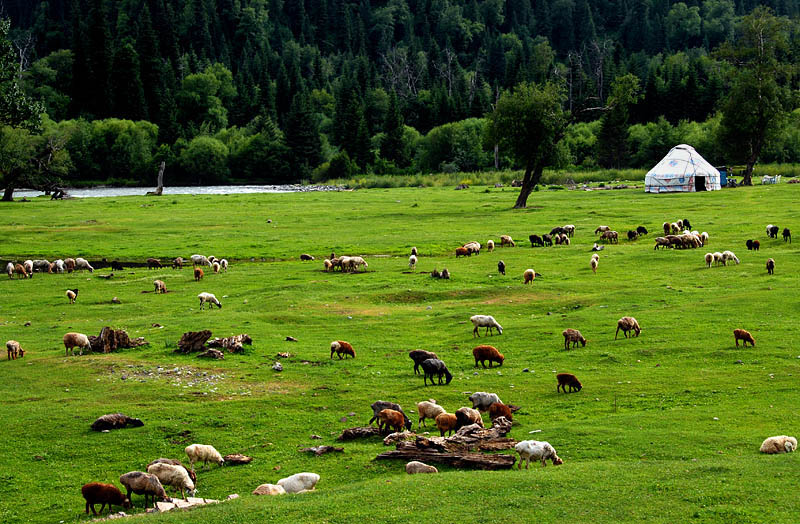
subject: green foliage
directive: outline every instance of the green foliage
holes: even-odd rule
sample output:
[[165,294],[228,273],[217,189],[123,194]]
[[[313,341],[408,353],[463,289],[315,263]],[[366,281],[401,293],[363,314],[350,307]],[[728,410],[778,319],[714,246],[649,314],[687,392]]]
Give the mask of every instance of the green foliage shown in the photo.
[[482,139],[486,131],[487,119],[470,118],[465,120],[448,124],[434,128],[426,135],[420,139],[417,145],[416,162],[416,169],[426,172],[446,171],[445,166],[452,165],[451,172],[464,171],[474,171],[486,168],[491,165],[491,154],[484,150]]
[[639,84],[639,79],[631,74],[623,76],[617,77],[612,84],[611,93],[608,98],[608,108],[601,120],[601,126],[598,134],[597,147],[597,155],[599,163],[604,167],[613,168],[620,168],[628,157],[627,144],[627,135],[629,119],[629,108],[640,99]]
[[194,184],[203,184],[224,183],[229,175],[228,162],[229,148],[218,139],[207,136],[198,136],[190,141],[187,147],[180,152],[179,161],[181,167]]
[[44,111],[43,104],[34,101],[24,93],[18,81],[16,57],[11,43],[8,39],[10,24],[9,19],[0,19],[0,125],[7,125],[35,130],[41,125],[41,116]]

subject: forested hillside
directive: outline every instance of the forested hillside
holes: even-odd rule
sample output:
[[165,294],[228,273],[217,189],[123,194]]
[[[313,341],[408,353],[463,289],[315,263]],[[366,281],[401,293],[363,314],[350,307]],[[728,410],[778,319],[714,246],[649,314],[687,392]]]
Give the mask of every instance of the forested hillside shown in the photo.
[[[798,53],[800,0],[714,0],[679,2],[667,0],[390,0],[386,1],[308,0],[4,0],[4,5],[25,91],[44,102],[52,126],[66,137],[70,160],[66,179],[137,179],[150,184],[161,159],[183,180],[198,183],[236,179],[280,182],[369,171],[377,172],[463,170],[516,166],[485,141],[485,118],[503,91],[525,82],[557,81],[565,93],[565,108],[572,116],[563,163],[590,166],[644,166],[664,154],[663,146],[688,137],[712,150],[720,117],[714,116],[730,86],[731,63],[721,59],[716,50],[735,39],[736,22],[761,4],[788,21],[787,45],[778,58],[791,65]],[[626,156],[607,159],[599,152],[600,122],[614,79],[630,73],[639,79],[639,95],[626,114]],[[762,156],[771,161],[800,161],[796,114],[777,141],[770,142]]]

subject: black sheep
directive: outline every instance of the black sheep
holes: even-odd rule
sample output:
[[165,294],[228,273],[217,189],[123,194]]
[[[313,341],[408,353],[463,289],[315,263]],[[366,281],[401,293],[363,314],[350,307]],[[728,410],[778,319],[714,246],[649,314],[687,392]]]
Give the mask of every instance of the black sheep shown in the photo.
[[447,368],[444,362],[438,359],[428,359],[423,361],[421,365],[424,372],[424,385],[427,385],[427,379],[430,378],[432,382],[432,385],[435,385],[434,378],[435,374],[438,378],[438,384],[442,385],[442,377],[446,376],[446,384],[450,383],[452,379],[452,375]]
[[753,250],[753,241],[752,239],[748,239],[746,242],[746,246],[748,250]]
[[630,229],[627,233],[627,236],[629,241],[633,241],[637,239],[638,238],[638,234],[637,231],[631,230]]
[[505,275],[505,265],[503,261],[501,260],[499,261],[498,262],[498,271],[501,273],[499,274]]
[[543,236],[542,234],[542,239],[545,246],[547,246],[552,247],[553,245],[552,235],[548,234],[544,234]]
[[533,234],[529,236],[529,240],[531,244],[531,247],[541,246],[543,247],[544,246],[544,242],[542,238],[537,235]]
[[638,226],[636,232],[637,230],[638,235],[646,235],[648,234],[648,230],[643,226]]
[[784,228],[782,234],[783,238],[785,242],[787,241],[791,243],[791,233],[789,228]]
[[371,408],[373,411],[373,417],[369,420],[368,425],[371,425],[372,422],[378,420],[378,415],[382,410],[387,409],[391,409],[399,412],[403,414],[406,429],[410,430],[412,426],[410,419],[406,416],[401,407],[397,404],[392,402],[384,401],[379,400],[371,404]]
[[116,260],[111,262],[111,267],[112,271],[123,271],[124,267]]
[[140,427],[145,424],[140,419],[129,417],[120,413],[102,415],[91,424],[91,429],[95,431],[118,429],[129,427]]

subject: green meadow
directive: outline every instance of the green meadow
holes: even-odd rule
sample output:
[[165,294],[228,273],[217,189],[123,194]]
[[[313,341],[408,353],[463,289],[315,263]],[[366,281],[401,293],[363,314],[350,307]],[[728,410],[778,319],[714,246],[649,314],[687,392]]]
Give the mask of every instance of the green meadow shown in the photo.
[[[511,210],[517,191],[495,187],[374,189],[344,192],[211,196],[92,198],[53,202],[42,198],[0,206],[0,260],[78,257],[143,263],[148,256],[167,261],[200,253],[230,260],[230,270],[194,282],[191,270],[127,268],[106,281],[107,268],[90,273],[37,274],[30,280],[0,278],[0,341],[18,340],[27,351],[24,359],[0,362],[0,522],[87,522],[80,486],[91,481],[119,483],[119,476],[161,456],[186,460],[183,448],[192,443],[213,444],[222,454],[241,453],[254,457],[252,464],[198,469],[198,496],[219,499],[238,492],[240,499],[189,511],[133,517],[130,522],[481,522],[798,522],[800,503],[792,492],[800,476],[798,454],[762,456],[757,449],[768,435],[798,435],[800,395],[800,302],[797,295],[798,246],[765,236],[767,223],[794,229],[800,242],[800,185],[781,184],[694,194],[653,196],[639,189],[595,191],[540,191],[531,194],[528,210]],[[416,424],[415,403],[432,397],[450,413],[467,404],[471,391],[495,392],[508,404],[520,405],[510,437],[550,441],[565,464],[507,471],[460,471],[440,466],[440,475],[406,475],[403,462],[372,460],[386,448],[379,438],[344,443],[345,451],[316,457],[298,448],[335,443],[343,428],[367,424],[373,400],[398,401]],[[103,326],[121,328],[151,344],[110,354],[65,356],[62,337],[68,330],[97,335]],[[183,332],[204,329],[219,337],[248,332],[254,343],[245,352],[210,361],[173,353]],[[653,250],[662,222],[685,218],[711,236],[707,247],[690,250]],[[253,488],[305,470],[322,475],[314,493],[273,497],[251,496]],[[424,386],[407,354],[418,347],[438,353],[455,377],[448,386]],[[531,249],[527,237],[567,223],[578,227],[570,245]],[[115,411],[143,419],[145,427],[98,433],[88,429],[95,417]],[[331,253],[364,256],[370,266],[360,274],[325,273],[321,261]],[[455,248],[470,240],[498,242],[501,234],[512,235],[518,246],[456,260]],[[602,250],[596,276],[588,266],[598,224],[620,231],[620,242]],[[494,344],[507,358],[501,368],[475,369],[471,349],[479,343]],[[492,314],[504,328],[503,335],[473,339],[470,315]],[[643,329],[639,338],[613,340],[617,318],[634,315]],[[585,386],[576,394],[556,393],[555,372],[575,373]],[[741,264],[705,268],[705,252],[734,250]],[[356,359],[329,359],[331,340],[348,340],[358,353]],[[577,327],[589,343],[565,352],[561,331]],[[745,328],[755,336],[756,347],[735,348],[732,330]],[[200,311],[197,293],[214,292],[224,307]],[[631,243],[624,233],[643,224],[651,234]],[[523,285],[522,272],[531,267],[540,275],[532,285]],[[447,267],[452,280],[431,279],[429,271]],[[414,272],[407,265],[412,245],[421,253]],[[168,294],[153,294],[154,279],[165,280]],[[759,239],[761,251],[746,251],[746,239]],[[78,287],[77,303],[70,306],[64,292]],[[143,513],[143,496],[133,495],[134,513]],[[765,261],[775,258],[776,274],[767,276]],[[496,272],[499,259],[506,263],[506,277]],[[316,261],[300,262],[300,253],[314,254]]]

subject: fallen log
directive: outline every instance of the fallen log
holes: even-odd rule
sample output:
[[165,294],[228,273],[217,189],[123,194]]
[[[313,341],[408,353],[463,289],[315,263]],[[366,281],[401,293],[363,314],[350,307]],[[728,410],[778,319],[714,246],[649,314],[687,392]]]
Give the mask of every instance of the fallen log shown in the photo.
[[206,349],[204,346],[205,342],[211,337],[212,333],[209,329],[197,332],[188,332],[184,333],[178,343],[178,348],[174,351],[177,353],[181,353],[185,354],[187,353],[204,351]]
[[373,426],[368,426],[366,427],[357,427],[345,429],[337,439],[339,441],[346,441],[375,436],[382,436],[378,428]]
[[516,461],[516,455],[472,453],[443,453],[430,450],[408,449],[399,449],[382,453],[375,458],[379,460],[399,459],[406,461],[418,461],[426,463],[433,463],[444,464],[460,468],[490,470],[511,469]]

